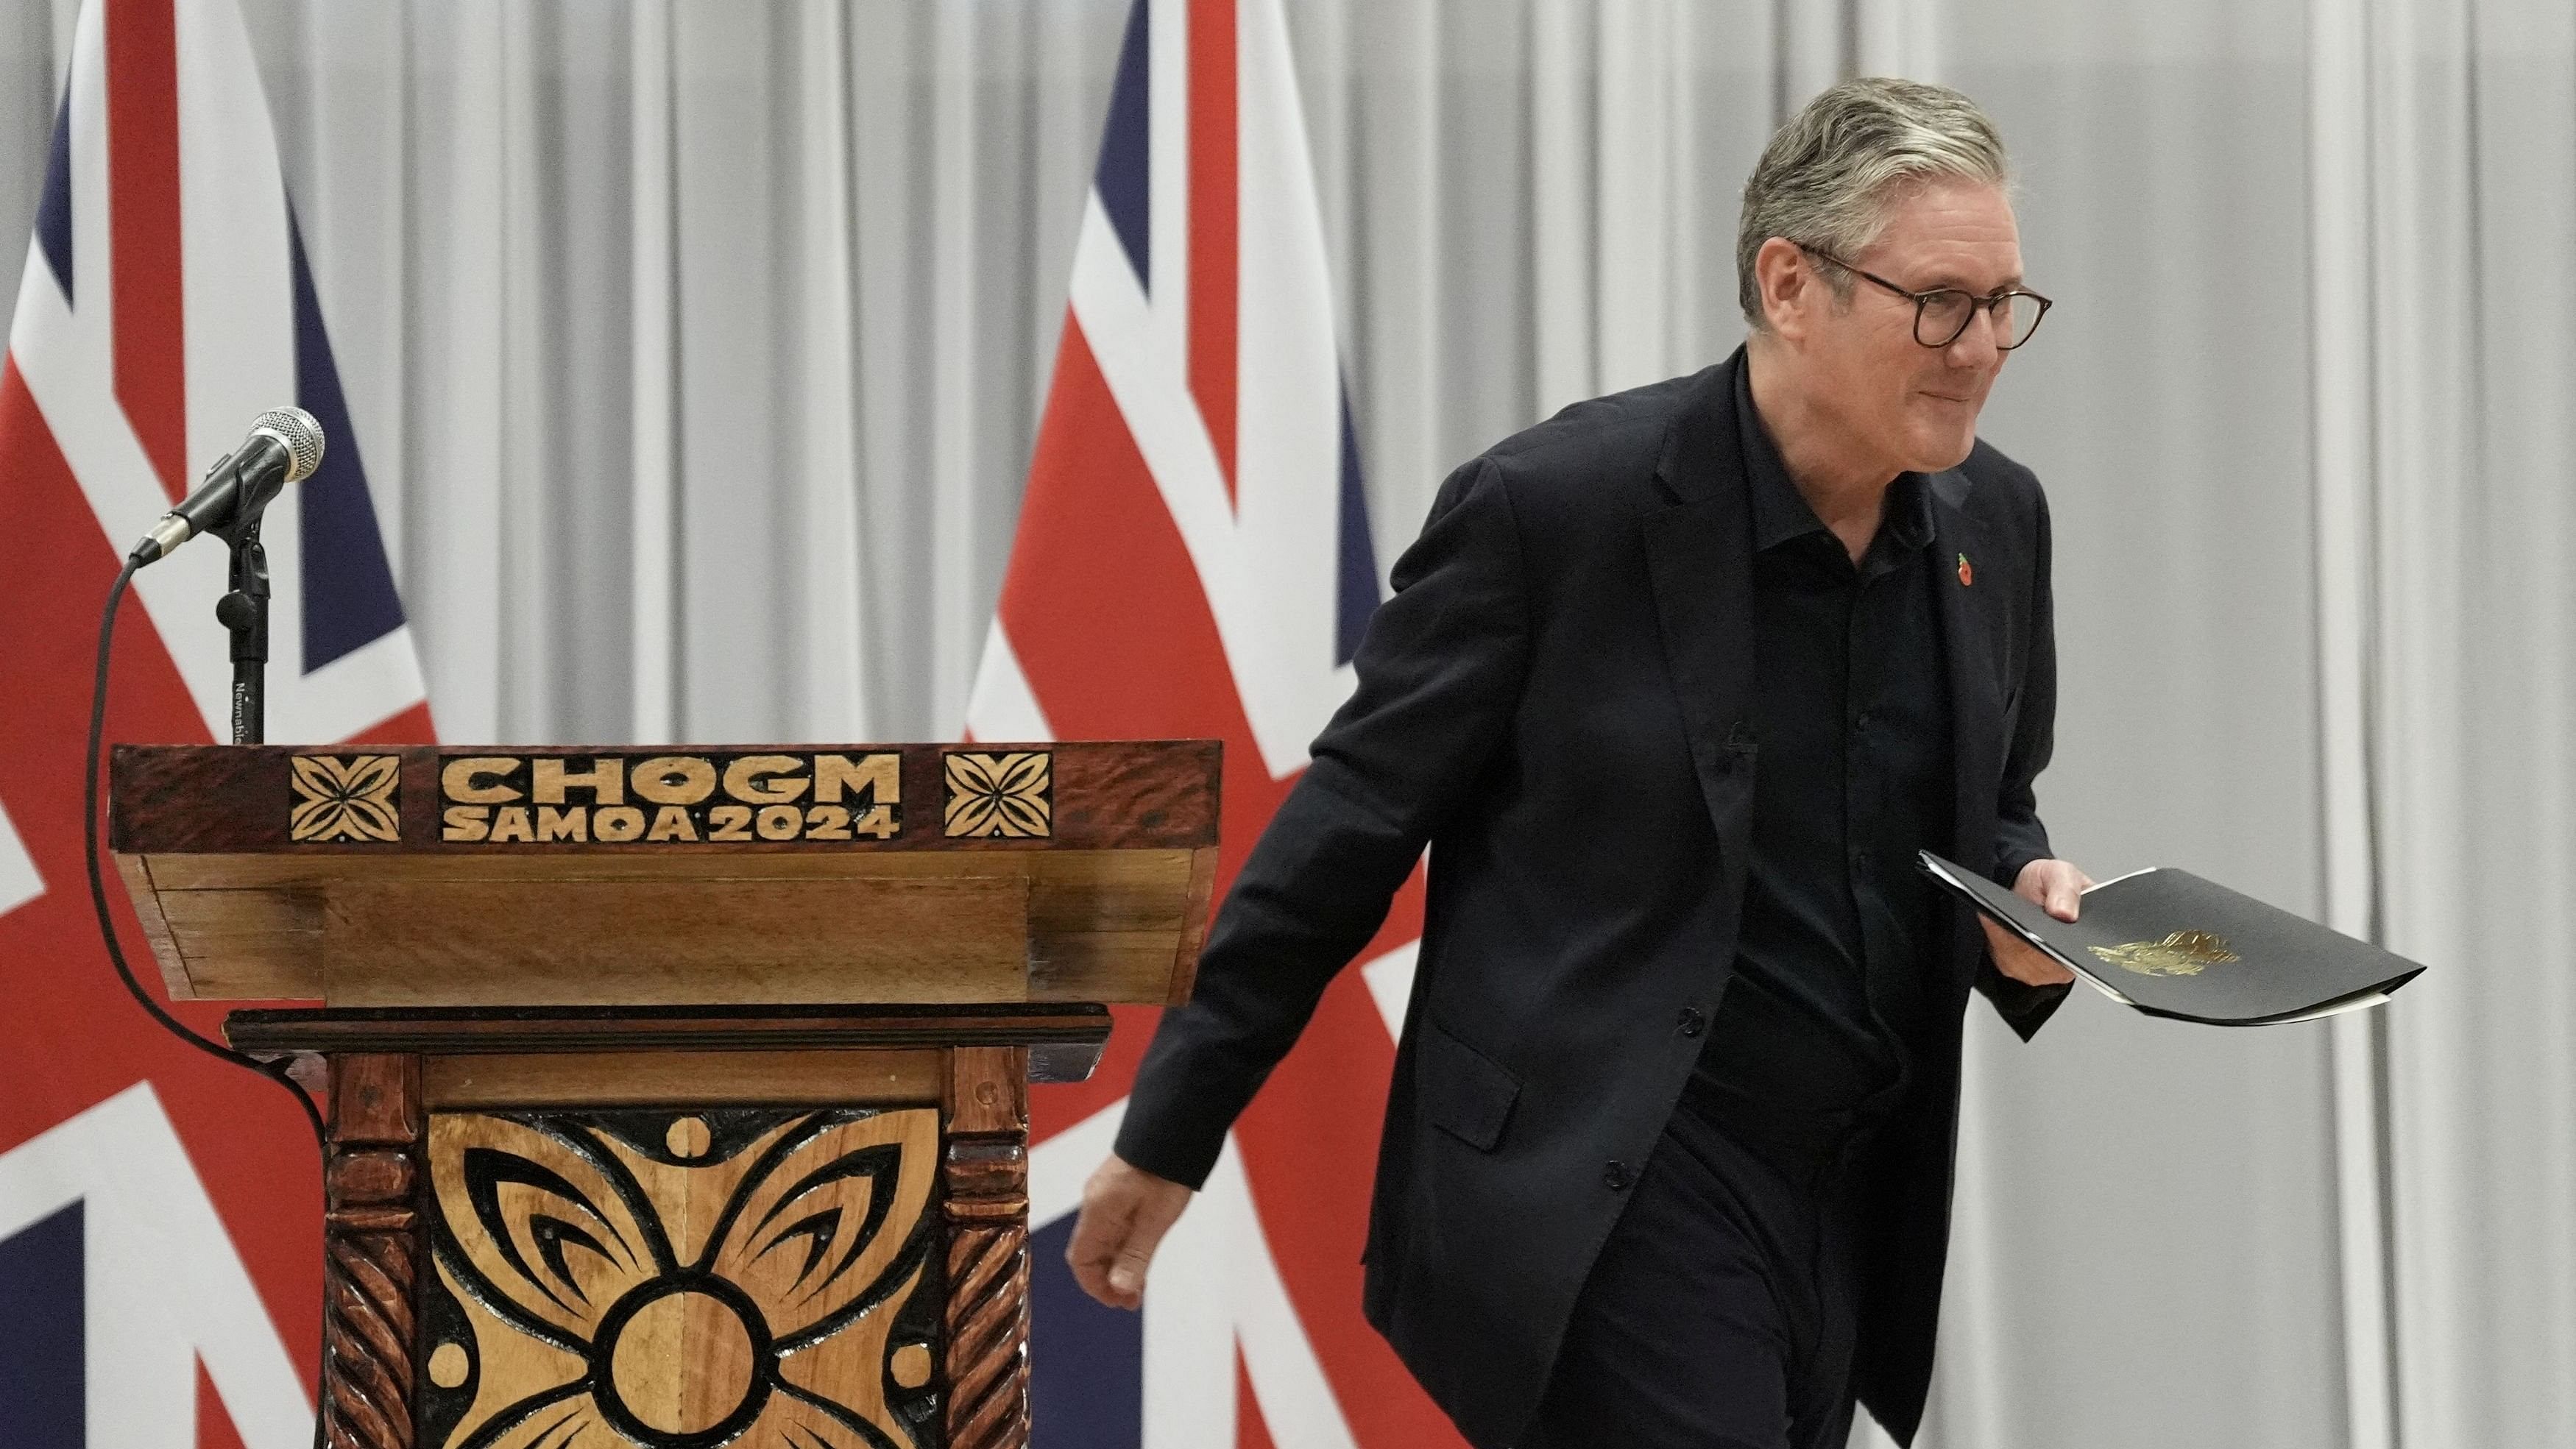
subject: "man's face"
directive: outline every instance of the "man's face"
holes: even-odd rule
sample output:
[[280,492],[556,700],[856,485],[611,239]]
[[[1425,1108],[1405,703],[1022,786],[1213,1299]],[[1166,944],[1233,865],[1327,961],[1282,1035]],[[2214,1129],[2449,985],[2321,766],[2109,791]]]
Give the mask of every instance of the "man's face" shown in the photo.
[[[1925,347],[1914,339],[1915,304],[1863,278],[1853,277],[1850,300],[1836,303],[1828,290],[1816,299],[1806,351],[1817,372],[1820,395],[1862,445],[1898,471],[1934,472],[1958,465],[1973,447],[1977,417],[2005,360],[1988,313],[1979,308],[1962,334],[1944,348]],[[2022,282],[2022,266],[2014,214],[1999,187],[1951,179],[1910,190],[1892,202],[1881,237],[1850,262],[1911,292],[1955,287],[1980,298]]]

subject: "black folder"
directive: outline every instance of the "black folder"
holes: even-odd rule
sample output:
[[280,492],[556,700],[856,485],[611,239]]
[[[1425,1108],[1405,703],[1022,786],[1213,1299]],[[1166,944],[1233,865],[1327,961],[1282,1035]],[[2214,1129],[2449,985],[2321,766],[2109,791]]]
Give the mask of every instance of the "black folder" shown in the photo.
[[2251,1026],[2305,1021],[2378,1004],[2424,969],[2421,965],[2176,868],[2149,869],[2098,884],[2083,894],[2077,922],[2061,922],[2041,908],[1975,872],[1924,851],[1918,859],[1925,872],[1989,918],[2068,967],[2112,999],[2151,1015],[2216,1025]]

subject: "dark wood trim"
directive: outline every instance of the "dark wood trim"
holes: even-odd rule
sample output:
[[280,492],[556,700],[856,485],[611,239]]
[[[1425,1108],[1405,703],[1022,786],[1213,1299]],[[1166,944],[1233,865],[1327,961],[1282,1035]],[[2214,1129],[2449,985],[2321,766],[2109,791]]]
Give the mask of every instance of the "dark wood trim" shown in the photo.
[[[522,746],[343,746],[115,745],[109,784],[111,849],[119,854],[236,853],[314,855],[599,853],[737,856],[782,853],[1197,848],[1217,846],[1222,744],[1213,740],[960,743],[530,747]],[[609,756],[859,753],[902,752],[902,827],[887,840],[836,844],[809,841],[714,843],[448,843],[437,838],[440,761],[468,756],[592,759]],[[383,755],[401,756],[398,806],[403,838],[400,842],[293,843],[289,840],[290,760],[297,755]],[[943,828],[945,754],[960,751],[999,754],[1023,750],[1051,752],[1052,834],[999,840],[950,838]]]
[[425,1252],[418,1206],[418,1151],[424,1131],[420,1062],[414,1055],[372,1054],[336,1055],[329,1060],[329,1143],[325,1172],[325,1436],[331,1449],[410,1449],[413,1443],[414,1291]]
[[951,1051],[942,1208],[949,1236],[942,1364],[948,1449],[1025,1449],[1029,1439],[1028,1350],[1030,1320],[1027,1173],[1027,1058],[1020,1048],[967,1047]]
[[558,1053],[582,1051],[892,1049],[923,1047],[1025,1050],[1032,1079],[1045,1082],[1083,1081],[1096,1064],[1113,1022],[1107,1007],[1090,1004],[1011,1004],[1000,1005],[504,1009],[418,1008],[257,1009],[232,1012],[225,1034],[235,1048],[262,1058],[301,1053]]

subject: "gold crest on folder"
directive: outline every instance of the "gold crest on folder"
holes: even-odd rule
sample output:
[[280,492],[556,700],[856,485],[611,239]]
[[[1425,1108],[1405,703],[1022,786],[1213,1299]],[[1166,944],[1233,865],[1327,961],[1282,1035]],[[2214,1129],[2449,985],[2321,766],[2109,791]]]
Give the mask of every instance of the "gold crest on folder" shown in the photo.
[[2133,942],[2111,947],[2088,947],[2099,960],[2139,974],[2158,976],[2195,976],[2211,965],[2235,963],[2241,959],[2221,936],[2208,931],[2188,930],[2171,933],[2162,940]]

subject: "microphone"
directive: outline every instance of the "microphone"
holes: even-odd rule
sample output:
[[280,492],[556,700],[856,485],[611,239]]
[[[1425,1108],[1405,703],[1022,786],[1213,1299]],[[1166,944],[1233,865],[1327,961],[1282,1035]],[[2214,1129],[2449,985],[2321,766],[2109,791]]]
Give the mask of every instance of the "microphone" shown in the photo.
[[299,408],[285,407],[261,413],[241,447],[217,461],[197,490],[160,520],[130,552],[129,559],[138,568],[164,557],[195,535],[210,532],[226,534],[238,524],[255,519],[286,483],[303,480],[316,470],[324,452],[324,432],[312,416]]

